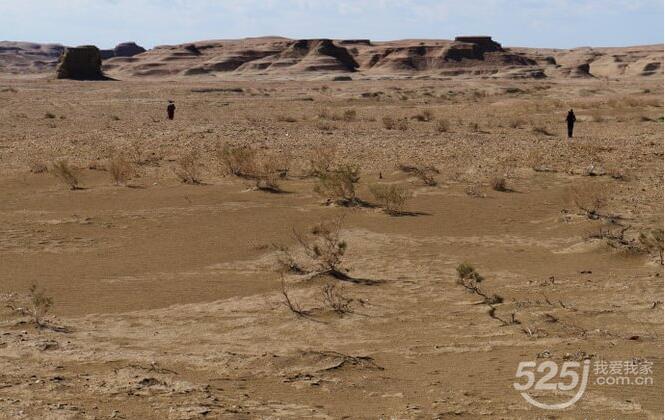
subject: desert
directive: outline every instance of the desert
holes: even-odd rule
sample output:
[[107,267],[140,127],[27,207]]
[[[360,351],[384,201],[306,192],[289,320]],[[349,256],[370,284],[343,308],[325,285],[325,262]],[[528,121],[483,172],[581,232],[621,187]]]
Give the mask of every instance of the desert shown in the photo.
[[[295,39],[275,37],[198,41],[146,49],[132,42],[96,52],[82,65],[98,66],[104,77],[56,78],[58,65],[69,46],[0,41],[0,419],[378,418],[663,418],[663,45],[561,49],[506,47],[491,37],[463,36],[452,40]],[[577,404],[557,412],[538,410],[514,389],[518,364],[524,360],[586,363],[593,369],[615,360],[649,367],[650,385],[611,386],[591,380]],[[544,404],[568,399],[574,391],[533,393]],[[574,137],[566,138],[566,115],[571,108],[576,116]],[[167,101],[175,103],[175,119],[167,120]]]

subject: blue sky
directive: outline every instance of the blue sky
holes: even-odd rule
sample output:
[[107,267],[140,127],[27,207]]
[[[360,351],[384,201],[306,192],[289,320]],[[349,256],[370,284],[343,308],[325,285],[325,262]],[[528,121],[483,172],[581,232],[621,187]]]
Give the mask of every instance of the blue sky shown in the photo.
[[461,34],[491,35],[505,46],[521,46],[569,48],[579,46],[618,46],[663,43],[663,0],[354,0],[329,1],[323,0],[0,0],[0,40],[55,42],[69,45],[94,44],[106,49],[120,42],[132,40],[146,47],[208,39],[242,38],[247,36],[280,35],[295,38],[327,37],[336,38],[368,38],[375,40],[414,38],[438,38],[449,39]]

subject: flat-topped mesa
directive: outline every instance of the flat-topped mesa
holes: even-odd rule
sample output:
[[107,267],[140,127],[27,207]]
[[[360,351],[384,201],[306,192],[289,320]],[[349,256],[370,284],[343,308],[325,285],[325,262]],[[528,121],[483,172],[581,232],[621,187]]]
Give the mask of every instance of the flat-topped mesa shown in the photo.
[[454,38],[456,42],[467,43],[474,44],[480,47],[483,52],[503,51],[501,44],[496,42],[492,40],[491,36],[458,36]]

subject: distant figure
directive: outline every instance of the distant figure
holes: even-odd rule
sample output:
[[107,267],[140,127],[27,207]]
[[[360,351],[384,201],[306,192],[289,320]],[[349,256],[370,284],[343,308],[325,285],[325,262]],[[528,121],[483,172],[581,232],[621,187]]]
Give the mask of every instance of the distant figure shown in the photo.
[[570,109],[566,118],[567,124],[568,134],[568,138],[572,138],[573,137],[573,133],[574,125],[576,121],[576,117],[572,109]]
[[171,100],[168,101],[167,111],[168,119],[173,121],[175,112],[176,107],[173,101]]

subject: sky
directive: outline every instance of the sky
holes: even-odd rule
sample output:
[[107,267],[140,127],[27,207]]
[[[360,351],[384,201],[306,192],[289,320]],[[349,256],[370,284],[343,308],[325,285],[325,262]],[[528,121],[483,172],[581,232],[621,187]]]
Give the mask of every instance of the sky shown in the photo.
[[184,43],[197,40],[240,38],[254,36],[277,35],[293,38],[368,38],[375,41],[414,38],[451,39],[458,35],[490,35],[505,46],[568,48],[583,46],[620,46],[663,43],[663,0],[339,0],[23,0],[0,0],[0,40],[50,42],[71,45],[93,44],[103,48],[110,48],[121,42],[134,41],[147,48],[157,45]]

